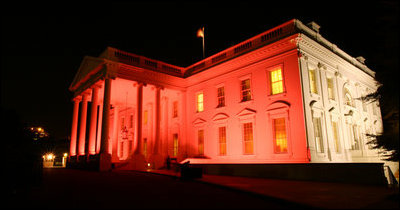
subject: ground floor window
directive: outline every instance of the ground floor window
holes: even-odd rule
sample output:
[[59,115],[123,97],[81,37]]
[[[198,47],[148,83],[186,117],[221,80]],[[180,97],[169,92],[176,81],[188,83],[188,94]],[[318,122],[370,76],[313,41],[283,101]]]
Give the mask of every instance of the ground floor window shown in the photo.
[[204,131],[205,130],[201,129],[199,130],[198,131],[198,154],[200,155],[204,155]]
[[178,153],[178,145],[179,147],[178,142],[178,134],[174,133],[176,134],[173,134],[173,157],[176,157]]
[[226,127],[219,127],[219,155],[226,155]]
[[243,131],[244,149],[244,154],[253,154],[253,125],[250,121],[250,123],[244,123],[243,126]]
[[324,152],[324,148],[322,132],[321,118],[319,117],[314,117],[313,120],[314,136],[316,151],[320,153],[322,153]]
[[287,140],[286,125],[285,118],[277,118],[273,120],[274,136],[275,147],[274,150],[275,153],[287,153]]
[[340,153],[340,143],[339,136],[338,123],[336,121],[332,121],[332,128],[333,138],[334,142],[335,150],[336,153]]

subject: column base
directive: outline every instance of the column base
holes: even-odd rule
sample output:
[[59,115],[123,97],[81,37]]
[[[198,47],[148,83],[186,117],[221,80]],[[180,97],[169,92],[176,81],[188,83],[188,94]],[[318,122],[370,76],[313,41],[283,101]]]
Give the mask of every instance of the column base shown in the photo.
[[103,153],[99,155],[99,171],[111,171],[112,167],[111,166],[111,155],[107,153]]
[[164,165],[164,161],[165,163],[163,156],[160,154],[155,154],[151,155],[149,159],[150,167],[147,168],[150,168],[155,169],[159,169],[163,167]]

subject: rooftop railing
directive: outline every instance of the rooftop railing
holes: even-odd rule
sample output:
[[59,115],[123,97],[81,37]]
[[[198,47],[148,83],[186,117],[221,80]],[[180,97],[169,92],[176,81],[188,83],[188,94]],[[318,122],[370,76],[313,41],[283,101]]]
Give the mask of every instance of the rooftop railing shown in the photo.
[[155,60],[141,56],[130,53],[110,47],[107,49],[108,53],[107,57],[112,60],[131,65],[139,67],[142,67],[146,69],[150,69],[155,71],[164,73],[175,76],[182,77],[184,73],[182,73],[184,68],[176,66],[160,61]]
[[295,32],[294,19],[283,24],[242,42],[227,49],[214,55],[204,59],[186,68],[185,67],[184,78],[202,71],[213,66],[248,52],[258,48],[267,44],[269,44],[277,40],[290,35]]

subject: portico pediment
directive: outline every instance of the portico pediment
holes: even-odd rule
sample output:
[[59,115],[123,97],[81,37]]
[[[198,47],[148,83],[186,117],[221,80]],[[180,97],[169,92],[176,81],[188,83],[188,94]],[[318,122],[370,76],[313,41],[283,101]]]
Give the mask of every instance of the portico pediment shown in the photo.
[[90,78],[90,76],[98,72],[99,70],[103,68],[104,60],[99,58],[89,56],[85,56],[79,68],[77,73],[74,78],[69,88],[71,91],[75,91],[79,86]]

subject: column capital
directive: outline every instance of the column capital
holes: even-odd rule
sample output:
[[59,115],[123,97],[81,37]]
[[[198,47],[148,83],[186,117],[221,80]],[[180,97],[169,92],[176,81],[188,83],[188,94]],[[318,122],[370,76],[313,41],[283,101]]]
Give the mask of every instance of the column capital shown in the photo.
[[164,88],[164,86],[152,84],[152,90],[156,89],[157,90],[163,90]]
[[74,102],[78,102],[82,101],[82,96],[78,95],[80,96],[77,96],[71,99],[73,100],[70,100]]
[[133,87],[139,86],[143,86],[146,87],[147,85],[148,84],[144,82],[134,81],[133,83]]
[[94,88],[98,89],[102,87],[102,85],[100,84],[94,84],[90,86],[90,89],[96,89]]

